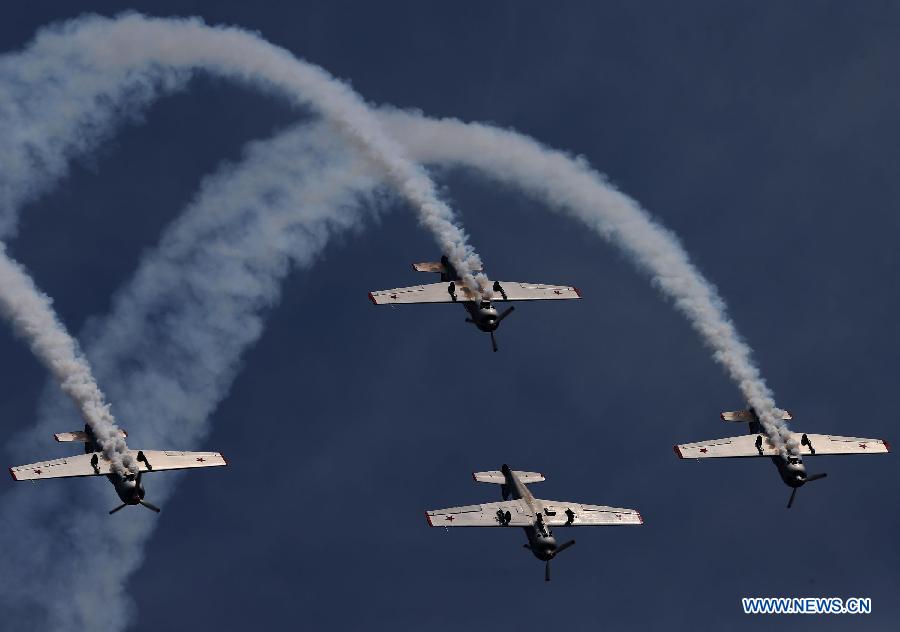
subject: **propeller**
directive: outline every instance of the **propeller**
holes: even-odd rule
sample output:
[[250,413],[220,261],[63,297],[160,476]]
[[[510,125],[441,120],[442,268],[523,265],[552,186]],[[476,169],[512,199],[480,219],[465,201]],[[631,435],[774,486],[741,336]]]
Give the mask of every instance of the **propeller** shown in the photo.
[[[157,513],[161,512],[160,508],[144,500],[140,500],[139,503],[145,507]],[[123,503],[119,506],[111,510],[109,513],[111,515],[119,511],[129,505]]]
[[[500,322],[515,310],[515,306],[510,306],[509,308],[502,312],[496,322],[495,327],[499,326]],[[498,347],[495,339],[494,330],[491,330],[490,333],[493,351],[496,352],[498,351]]]
[[[806,477],[804,482],[806,483],[822,479],[827,477],[827,473],[821,473]],[[786,508],[791,508],[795,498],[796,493],[798,488],[796,486],[792,491],[789,501]]]
[[550,558],[546,561],[545,566],[545,581],[550,582],[550,560],[555,558],[561,552],[575,544],[575,540],[571,540],[555,548],[552,553]]

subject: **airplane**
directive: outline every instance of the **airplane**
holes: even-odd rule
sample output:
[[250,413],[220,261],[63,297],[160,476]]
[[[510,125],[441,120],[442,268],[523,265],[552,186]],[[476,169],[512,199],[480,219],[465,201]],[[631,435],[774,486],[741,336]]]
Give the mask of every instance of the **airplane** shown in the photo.
[[469,315],[465,321],[490,334],[493,351],[498,351],[494,333],[501,323],[515,308],[511,306],[499,314],[493,303],[499,301],[581,299],[581,294],[576,287],[514,282],[494,282],[492,288],[494,295],[492,299],[478,300],[475,294],[460,281],[460,276],[445,254],[439,262],[413,263],[414,271],[440,273],[441,282],[437,283],[369,292],[369,299],[376,305],[392,304],[440,303],[457,302],[462,303]]
[[543,474],[535,472],[513,471],[505,463],[499,471],[474,472],[473,477],[476,482],[499,484],[504,502],[499,502],[426,511],[426,518],[429,526],[458,527],[522,527],[529,542],[523,546],[545,563],[545,581],[550,581],[550,561],[563,551],[575,544],[575,539],[558,545],[549,527],[619,525],[642,525],[644,520],[637,510],[583,504],[579,503],[536,499],[525,485],[545,481]]
[[[139,470],[136,476],[123,476],[113,471],[110,462],[103,453],[90,427],[86,425],[84,431],[56,433],[54,438],[59,442],[84,442],[84,454],[8,468],[12,477],[16,481],[105,475],[113,486],[122,503],[108,513],[112,514],[129,505],[141,505],[158,513],[160,508],[144,500],[145,491],[142,485],[142,473],[149,472],[223,466],[228,465],[221,453],[145,450],[128,450],[138,464]],[[124,430],[118,428],[121,437],[128,436]]]
[[[749,457],[770,457],[784,483],[793,489],[787,507],[791,509],[798,488],[807,483],[825,478],[827,473],[808,475],[801,455],[879,454],[890,452],[890,447],[887,440],[792,432],[791,436],[799,445],[799,453],[783,458],[766,433],[755,410],[750,409],[720,413],[721,419],[727,422],[747,422],[749,426],[749,435],[674,446],[675,453],[682,459]],[[782,419],[786,421],[793,420],[789,411],[783,411]]]

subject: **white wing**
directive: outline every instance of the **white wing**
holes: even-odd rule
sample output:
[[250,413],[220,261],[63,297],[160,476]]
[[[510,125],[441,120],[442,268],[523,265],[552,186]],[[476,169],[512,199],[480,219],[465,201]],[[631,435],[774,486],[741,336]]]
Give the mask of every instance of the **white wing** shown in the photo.
[[825,455],[886,453],[890,451],[890,447],[887,441],[883,439],[871,439],[806,433],[807,441],[803,441],[804,433],[795,433],[791,434],[800,446],[800,452],[805,455]]
[[449,290],[451,282],[442,282],[437,283],[370,292],[369,297],[376,305],[391,304],[442,303],[476,300],[476,296],[460,282],[452,282],[453,288],[456,297],[455,301]]
[[426,518],[430,526],[457,527],[528,526],[534,524],[534,515],[523,500],[511,500],[507,501],[426,511]]
[[[370,292],[369,297],[372,302],[378,305],[389,304],[444,303],[476,300],[476,296],[460,282],[443,282]],[[515,282],[498,282],[502,291],[494,289],[492,301],[560,300],[581,298],[579,291],[575,287]],[[452,283],[453,294],[449,291]]]
[[553,285],[503,281],[498,283],[502,291],[495,289],[493,296],[493,301],[560,300],[582,298],[579,291],[576,287]]
[[638,525],[643,524],[642,516],[638,511],[633,509],[591,505],[564,501],[539,500],[544,509],[544,523],[550,526],[589,526],[612,525]]
[[[222,454],[215,452],[160,451],[154,450],[144,450],[143,452],[149,464],[149,468],[140,461],[141,471],[160,471],[224,466],[228,463]],[[137,451],[132,450],[131,453],[136,457]]]
[[[774,456],[779,453],[765,435],[751,434],[742,436],[674,446],[676,452],[681,459]],[[792,432],[791,436],[799,445],[801,455],[871,454],[884,453],[889,452],[889,444],[883,440]]]
[[[111,474],[111,465],[101,452],[67,457],[9,468],[11,476],[16,480],[39,480],[43,479],[103,475]],[[192,452],[143,450],[146,461],[137,461],[141,472],[222,466],[227,465],[225,458],[218,452]],[[139,451],[130,449],[129,453],[136,459]],[[96,454],[96,467],[91,461]]]

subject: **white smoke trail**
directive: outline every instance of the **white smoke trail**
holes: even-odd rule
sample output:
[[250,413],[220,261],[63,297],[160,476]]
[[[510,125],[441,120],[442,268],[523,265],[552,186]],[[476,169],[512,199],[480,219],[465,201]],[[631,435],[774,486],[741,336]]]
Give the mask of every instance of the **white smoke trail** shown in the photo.
[[[416,209],[421,223],[433,234],[440,247],[460,273],[464,284],[478,294],[489,296],[492,290],[484,275],[476,272],[482,264],[448,205],[440,197],[425,171],[406,157],[403,148],[383,132],[377,118],[359,95],[321,68],[301,60],[248,31],[231,27],[209,27],[198,19],[164,19],[128,14],[112,19],[92,15],[41,30],[27,50],[0,60],[0,108],[0,118],[8,128],[13,148],[10,159],[13,185],[0,187],[0,231],[10,231],[19,206],[45,187],[26,176],[34,166],[45,181],[65,175],[65,159],[85,150],[109,133],[113,122],[126,106],[146,104],[159,89],[169,90],[182,85],[190,73],[199,70],[234,79],[288,97],[294,104],[312,107],[367,152],[384,169],[392,183]],[[38,95],[40,118],[35,127],[17,125],[21,120],[34,121],[29,98]],[[63,117],[47,121],[57,108],[65,108]]]
[[88,362],[55,314],[49,297],[37,289],[30,277],[21,266],[9,258],[4,246],[0,243],[0,312],[12,325],[16,334],[27,342],[34,353],[57,380],[61,388],[75,403],[84,419],[91,428],[113,470],[123,476],[137,472],[137,464],[128,452],[124,439],[120,435],[109,407],[92,374]]
[[688,319],[751,406],[756,410],[767,433],[784,457],[789,452],[796,454],[797,447],[775,404],[774,397],[752,359],[751,350],[737,332],[716,289],[693,264],[676,236],[656,222],[637,202],[615,189],[604,176],[590,168],[586,161],[546,147],[530,138],[514,132],[476,123],[465,123],[455,119],[432,120],[416,114],[386,109],[380,117],[387,130],[404,144],[412,157],[420,162],[462,166],[533,195],[553,208],[570,214],[627,253],[638,266],[649,273],[654,283]]
[[[111,315],[93,322],[83,336],[85,349],[127,423],[134,446],[190,449],[208,434],[211,413],[227,391],[240,367],[241,355],[261,336],[265,314],[280,298],[280,283],[292,269],[310,267],[334,233],[361,228],[366,213],[380,209],[383,172],[346,145],[330,126],[291,129],[273,140],[252,144],[240,165],[224,168],[205,180],[195,200],[165,232],[157,249],[142,260],[134,280],[115,297]],[[70,488],[71,495],[63,496],[51,482],[40,489],[15,489],[0,500],[0,598],[6,622],[14,629],[85,630],[119,630],[130,621],[129,600],[124,590],[125,580],[143,561],[143,546],[155,523],[141,512],[121,511],[113,522],[105,512],[108,496],[85,484]],[[64,401],[46,399],[37,427],[27,439],[28,446],[43,444],[66,416]],[[148,499],[162,504],[173,489],[176,478],[161,474],[145,477]]]
[[[238,369],[240,353],[255,341],[262,329],[261,314],[279,298],[278,282],[292,266],[309,266],[334,230],[360,225],[359,197],[377,188],[377,172],[328,146],[327,135],[314,139],[295,137],[296,147],[261,144],[249,154],[247,164],[208,181],[191,210],[168,231],[157,253],[144,261],[133,285],[116,299],[113,315],[93,331],[87,347],[120,407],[133,422],[136,439],[173,442],[186,449],[206,433],[207,418]],[[399,146],[379,130],[373,145],[367,128],[353,129],[354,117],[335,116],[329,99],[304,93],[317,79],[334,80],[242,31],[208,28],[197,22],[161,21],[131,15],[114,22],[96,17],[43,33],[29,50],[48,64],[41,71],[53,75],[55,57],[68,60],[58,72],[77,78],[82,71],[133,83],[135,94],[113,80],[101,82],[93,97],[73,102],[87,104],[95,97],[105,114],[78,113],[36,152],[49,167],[40,172],[48,184],[65,173],[66,160],[95,146],[130,105],[147,103],[162,89],[176,88],[195,67],[271,88],[318,109],[367,151],[408,199],[421,201],[434,193],[432,182],[408,179],[406,149],[397,150],[402,170],[376,150]],[[617,192],[584,164],[513,133],[451,121],[431,122],[396,113],[384,116],[387,125],[421,161],[473,166],[570,212],[633,255],[693,323],[777,439],[779,430],[766,413],[775,404],[715,291],[694,268],[673,235],[654,223],[636,203]],[[93,493],[82,495],[77,506],[58,492],[46,489],[39,499],[17,489],[0,504],[0,561],[11,572],[0,579],[0,598],[30,623],[50,604],[48,625],[56,629],[117,629],[129,619],[122,582],[139,565],[150,524],[132,513],[111,525]],[[0,191],[7,218],[37,191],[26,185]],[[148,492],[158,501],[166,496],[172,484],[161,477]],[[478,263],[460,231],[461,252],[446,251],[450,256]],[[440,206],[423,210],[421,216],[453,221]],[[50,432],[58,415],[45,412],[40,427]],[[266,53],[250,62],[241,56],[249,51]],[[303,74],[312,69],[312,78],[293,76],[299,63]],[[25,163],[29,160],[29,142],[23,142]],[[447,226],[439,220],[432,227],[439,231]],[[108,38],[97,47],[89,40]],[[413,176],[425,174],[413,165]]]
[[[188,211],[166,233],[157,252],[143,260],[134,282],[115,299],[113,314],[90,328],[87,349],[133,427],[136,439],[191,448],[207,433],[208,417],[238,371],[240,354],[259,337],[266,308],[278,300],[278,283],[292,265],[309,266],[334,230],[358,226],[362,218],[358,204],[379,187],[378,171],[344,153],[327,130],[306,128],[251,148],[244,164],[209,179]],[[45,488],[40,496],[7,495],[0,504],[0,563],[14,570],[0,590],[0,598],[14,603],[29,623],[49,614],[49,628],[121,629],[130,617],[124,581],[141,563],[143,546],[154,524],[133,513],[121,517],[128,525],[110,524],[93,490],[79,497],[78,506],[59,506],[64,501]],[[677,266],[690,265],[683,253],[665,252],[678,245],[672,236],[653,223],[631,201],[615,191],[586,166],[511,133],[453,122],[429,120],[392,112],[384,120],[418,158],[432,163],[474,166],[502,182],[510,183],[569,211],[637,256],[653,259],[646,246],[652,244],[677,276]],[[691,318],[710,313],[704,302],[722,310],[713,288],[697,295],[697,279],[677,282],[663,278],[655,280]],[[694,324],[730,370],[735,360],[725,357],[732,345],[742,344],[728,323],[719,329],[738,342],[722,341],[707,324]],[[58,405],[47,404],[37,434],[48,437],[61,415]],[[154,500],[164,500],[172,490],[172,479],[152,479],[149,492]],[[28,547],[17,547],[3,537],[18,538],[27,531]],[[640,259],[639,263],[653,272],[656,264]],[[486,153],[483,144],[498,147],[497,154]],[[454,144],[442,138],[449,127]],[[472,158],[486,156],[482,165]]]

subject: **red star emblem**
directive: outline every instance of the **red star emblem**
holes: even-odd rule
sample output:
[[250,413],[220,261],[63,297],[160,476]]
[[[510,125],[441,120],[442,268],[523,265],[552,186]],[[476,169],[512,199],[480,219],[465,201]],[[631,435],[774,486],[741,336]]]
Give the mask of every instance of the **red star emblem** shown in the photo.
[[201,457],[199,457],[195,460],[198,462],[205,462],[205,458]]
[[867,448],[867,445],[864,443],[860,443],[859,446],[860,448],[865,449]]
[[708,452],[707,448],[700,448],[699,452],[704,453]]
[[42,474],[42,470],[40,469],[34,469],[33,472],[38,475],[40,475]]
[[454,517],[452,516],[448,516],[444,519],[452,522],[454,519]]

